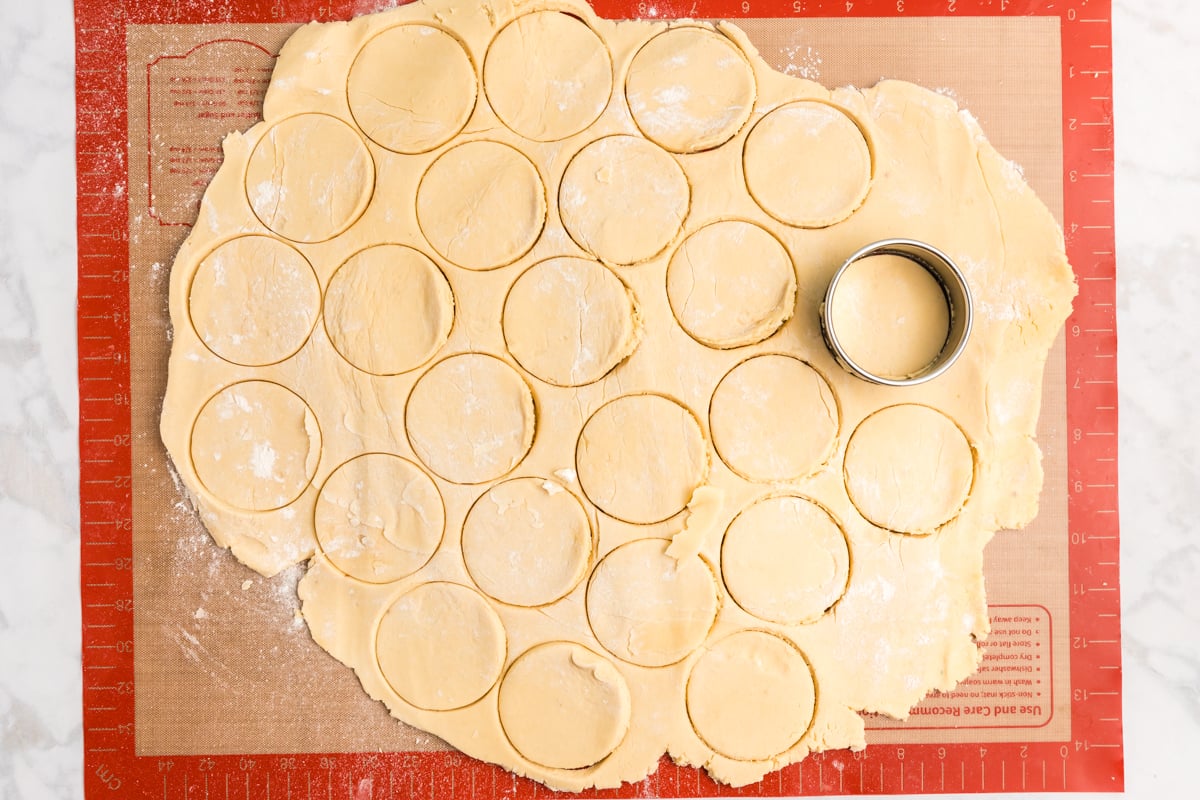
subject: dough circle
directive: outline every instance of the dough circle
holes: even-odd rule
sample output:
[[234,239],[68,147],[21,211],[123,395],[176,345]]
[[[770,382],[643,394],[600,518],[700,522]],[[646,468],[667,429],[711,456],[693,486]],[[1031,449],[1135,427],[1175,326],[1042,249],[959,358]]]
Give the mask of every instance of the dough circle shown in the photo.
[[484,89],[492,109],[506,126],[525,138],[542,142],[558,140],[579,133],[595,121],[607,105],[612,90],[612,65],[608,48],[583,21],[570,14],[547,10],[530,13],[519,17],[503,28],[490,45],[484,64]]
[[552,603],[566,595],[580,582],[587,570],[592,554],[592,532],[587,513],[578,499],[558,483],[547,479],[523,476],[492,486],[475,501],[462,524],[462,551],[465,565],[473,581],[486,594],[503,603],[531,607]]
[[545,188],[536,168],[524,154],[510,146],[487,140],[476,140],[457,145],[443,152],[423,176],[417,191],[416,206],[418,222],[425,237],[438,253],[456,265],[473,270],[490,270],[509,264],[527,252],[540,236],[546,217]]
[[811,475],[829,460],[836,446],[840,423],[839,403],[824,376],[807,363],[790,355],[766,354],[752,357],[734,367],[722,378],[712,396],[709,419],[714,449],[729,468],[748,480],[763,482],[797,480]]
[[429,151],[449,141],[464,127],[475,106],[477,87],[474,67],[462,44],[452,35],[436,27],[418,24],[405,24],[385,30],[366,43],[355,58],[346,83],[346,96],[354,120],[370,139],[388,150],[404,154],[415,154]]
[[682,660],[703,642],[712,626],[719,607],[716,580],[709,566],[697,555],[677,559],[666,553],[670,540],[652,538],[636,540],[616,548],[597,564],[587,587],[586,606],[589,623],[597,639],[606,650],[625,661],[645,667],[663,667]]
[[365,210],[374,192],[375,166],[366,144],[355,130],[335,117],[320,113],[304,113],[284,119],[270,127],[254,147],[246,167],[245,182],[248,201],[258,220],[274,233],[296,242],[313,243],[328,240],[349,228]]
[[797,286],[794,267],[788,252],[776,237],[758,225],[740,220],[725,220],[710,224],[689,235],[671,257],[667,270],[667,295],[675,318],[687,333],[701,343],[714,348],[731,348],[759,342],[775,333],[793,313]]
[[189,316],[197,335],[209,350],[222,359],[243,366],[264,366],[280,362],[292,356],[307,342],[320,311],[320,286],[312,267],[304,256],[288,244],[269,236],[245,235],[223,242],[202,259],[193,276],[188,296]]
[[581,487],[592,503],[614,518],[636,524],[649,524],[666,520],[685,508],[695,490],[705,479],[708,469],[708,458],[702,430],[692,412],[675,401],[656,393],[621,396],[603,406],[584,424],[576,447],[576,467]]
[[743,154],[743,164],[747,188],[758,205],[775,219],[792,226],[810,228],[828,227],[849,217],[863,202],[869,190],[873,172],[872,155],[867,140],[856,122],[844,112],[828,104],[815,101],[797,101],[774,109],[757,122],[746,138]]
[[638,51],[630,64],[625,87],[627,101],[635,123],[645,136],[666,149],[678,153],[691,153],[714,148],[731,139],[747,121],[753,108],[756,90],[753,71],[740,49],[725,36],[708,28],[689,26],[669,29],[655,36]]
[[401,245],[378,245],[358,252],[340,266],[329,281],[324,304],[324,323],[326,332],[334,348],[345,360],[362,371],[378,375],[394,375],[415,369],[429,360],[446,341],[454,320],[454,298],[448,280],[429,258],[415,249]]
[[405,702],[424,710],[445,711],[470,705],[484,696],[500,677],[507,652],[506,634],[500,618],[483,597],[472,589],[450,582],[435,582],[420,585],[399,597],[385,612],[376,631],[375,651],[380,670],[389,685]]
[[811,623],[823,616],[844,594],[849,577],[850,556],[845,533],[825,509],[808,498],[792,495],[780,495],[759,500],[738,514],[727,529],[721,548],[721,568],[724,581],[735,602],[749,613],[766,621],[787,625]]
[[526,759],[543,767],[570,770],[582,769],[597,764],[617,749],[629,728],[631,712],[631,697],[624,678],[607,659],[576,643],[559,641],[537,646],[518,657],[504,676],[498,692],[498,708],[501,724],[510,743]]
[[974,452],[962,430],[943,413],[923,405],[903,404],[888,407],[874,413],[859,424],[848,441],[844,467],[846,486],[850,499],[865,519],[882,528],[898,533],[929,534],[956,517],[968,499],[974,479]]
[[442,498],[432,479],[410,461],[388,453],[369,453],[350,459],[331,474],[319,492],[314,517],[315,532],[322,551],[334,566],[351,577],[371,583],[387,583],[411,575],[427,563],[441,542],[445,526],[445,513]]
[[937,358],[945,346],[950,332],[951,316],[945,290],[935,276],[919,263],[903,256],[887,254],[867,257],[851,263],[842,274],[831,302],[832,323],[840,345],[856,364],[872,374],[889,379],[903,380],[921,372]]
[[422,463],[438,476],[455,483],[472,484],[494,480],[511,471],[524,457],[532,445],[535,428],[535,406],[530,388],[514,369],[499,359],[482,353],[466,353],[449,357],[436,364],[418,379],[409,397],[405,411],[405,426],[410,444]]
[[292,391],[272,382],[252,380],[229,385],[209,399],[196,418],[192,429],[190,452],[196,475],[207,490],[220,500],[236,508],[248,511],[266,511],[284,507],[299,498],[314,477],[321,452],[321,435],[316,418],[307,403]]
[[535,264],[523,273],[511,287],[503,311],[503,332],[508,350],[525,369],[543,381],[558,386],[580,386],[599,380],[632,353],[637,343],[638,332],[632,295],[624,284],[610,269],[594,261],[570,257],[557,257]]
[[677,235],[688,213],[691,189],[685,174],[669,153],[639,136],[613,135],[592,142],[577,153],[566,167],[559,189],[559,208],[562,221],[573,240],[581,247],[607,263],[628,266],[650,259],[662,252]]
[[749,630],[735,633],[717,643],[697,659],[687,682],[686,699],[688,713],[696,734],[717,753],[734,760],[753,761],[772,759],[791,749],[805,734],[814,716],[816,705],[816,688],[810,665],[795,645],[780,636],[763,631]]

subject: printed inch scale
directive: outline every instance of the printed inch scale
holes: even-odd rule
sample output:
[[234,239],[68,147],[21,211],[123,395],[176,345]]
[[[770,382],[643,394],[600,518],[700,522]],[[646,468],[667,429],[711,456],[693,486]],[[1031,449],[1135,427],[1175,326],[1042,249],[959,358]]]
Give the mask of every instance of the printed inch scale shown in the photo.
[[[1123,786],[1118,559],[1116,358],[1110,7],[1104,0],[1070,0],[1063,4],[1021,0],[718,0],[678,3],[601,0],[594,5],[601,16],[663,18],[857,19],[1042,17],[1057,20],[1060,37],[1064,224],[1068,253],[1081,287],[1066,333],[1066,471],[1069,598],[1068,619],[1056,623],[1069,629],[1069,733],[1053,740],[1028,741],[1019,727],[1008,740],[971,741],[975,728],[944,730],[945,742],[871,744],[862,754],[838,751],[816,754],[751,786],[735,789],[714,783],[702,771],[676,766],[665,758],[647,781],[587,795],[621,797],[777,796],[823,794],[1071,790],[1119,791]],[[78,317],[80,408],[85,784],[87,798],[243,798],[534,797],[548,793],[546,788],[453,752],[139,756],[135,721],[133,491],[130,337],[130,160],[144,156],[129,144],[128,87],[143,76],[126,73],[127,26],[145,24],[284,23],[343,18],[381,6],[338,0],[232,0],[215,11],[205,0],[98,0],[77,5]]]

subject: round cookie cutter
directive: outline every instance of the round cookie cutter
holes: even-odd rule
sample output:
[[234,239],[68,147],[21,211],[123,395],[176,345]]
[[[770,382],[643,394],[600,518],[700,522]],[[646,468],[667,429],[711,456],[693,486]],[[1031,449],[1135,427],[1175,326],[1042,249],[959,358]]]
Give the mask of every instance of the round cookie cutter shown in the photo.
[[[906,238],[891,238],[870,243],[853,254],[836,270],[828,286],[820,310],[820,322],[822,334],[827,346],[840,366],[855,376],[872,383],[896,387],[917,385],[936,378],[950,368],[964,350],[972,330],[973,318],[973,301],[966,279],[959,267],[942,251],[926,243]],[[894,255],[906,258],[921,266],[937,279],[947,301],[950,319],[947,338],[938,354],[925,368],[901,379],[876,374],[859,365],[846,351],[837,336],[832,317],[832,302],[842,276],[853,263],[876,255]]]

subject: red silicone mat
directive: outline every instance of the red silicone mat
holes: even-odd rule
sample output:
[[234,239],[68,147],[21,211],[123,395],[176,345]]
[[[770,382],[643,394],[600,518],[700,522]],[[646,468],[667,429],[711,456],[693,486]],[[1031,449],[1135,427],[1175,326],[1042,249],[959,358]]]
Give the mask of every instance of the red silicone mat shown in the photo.
[[[134,605],[136,588],[153,565],[137,547],[139,482],[149,480],[137,450],[152,438],[138,414],[139,403],[152,411],[158,400],[137,394],[146,384],[139,362],[146,322],[136,302],[171,256],[148,271],[140,265],[141,232],[149,225],[181,240],[205,180],[219,164],[220,131],[249,127],[259,112],[253,100],[237,101],[221,114],[194,114],[183,142],[157,131],[170,96],[156,89],[162,68],[205,54],[204,74],[216,85],[226,69],[232,99],[261,88],[262,79],[220,48],[173,48],[169,34],[175,25],[204,42],[271,56],[256,38],[261,26],[347,18],[387,4],[351,0],[81,0],[76,4],[78,125],[79,339],[85,772],[87,797],[219,798],[536,797],[550,791],[451,751],[302,753],[261,740],[243,752],[166,747],[138,723],[149,710],[170,718],[175,708],[146,708],[156,697],[146,686],[174,678],[134,626],[158,610]],[[1047,432],[1047,464],[1060,459],[1059,479],[1046,482],[1064,514],[1047,530],[1066,556],[1052,593],[1062,606],[1003,589],[993,595],[991,647],[1026,652],[1045,643],[1048,691],[1014,699],[999,662],[985,660],[984,673],[952,695],[929,698],[904,725],[871,719],[867,751],[820,753],[740,790],[714,784],[703,772],[664,762],[648,780],[590,796],[653,797],[1064,790],[1118,791],[1123,785],[1118,567],[1111,75],[1109,3],[1104,0],[837,0],[734,0],[674,3],[609,0],[594,3],[601,16],[748,18],[747,28],[812,22],[812,30],[867,30],[836,25],[876,21],[889,49],[862,57],[894,59],[895,68],[873,77],[907,77],[903,38],[931,20],[962,20],[935,30],[948,39],[994,20],[993,44],[1021,56],[1026,26],[1001,24],[1033,18],[1051,27],[1058,60],[1055,112],[1061,133],[1052,163],[1070,259],[1081,284],[1058,367],[1046,373],[1066,410]],[[828,75],[831,50],[809,46],[787,53],[799,74]],[[132,44],[145,30],[164,37],[162,51],[136,61]],[[993,93],[1017,104],[1034,89],[1015,80],[997,82]],[[971,41],[963,39],[960,71],[971,71]],[[856,45],[841,44],[837,52],[852,59]],[[169,537],[171,520],[164,519],[157,529]]]

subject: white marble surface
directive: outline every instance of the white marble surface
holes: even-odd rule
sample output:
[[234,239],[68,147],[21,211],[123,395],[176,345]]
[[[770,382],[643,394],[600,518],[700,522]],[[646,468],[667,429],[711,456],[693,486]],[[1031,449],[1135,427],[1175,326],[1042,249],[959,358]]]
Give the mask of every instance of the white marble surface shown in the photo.
[[[1118,310],[1120,353],[1122,579],[1127,795],[1136,798],[1195,798],[1194,772],[1200,752],[1200,607],[1192,593],[1200,583],[1200,432],[1194,410],[1200,400],[1200,268],[1200,134],[1200,86],[1188,80],[1200,50],[1200,5],[1189,0],[1121,0],[1113,11],[1116,82]],[[0,560],[0,800],[82,797],[78,512],[77,409],[74,314],[75,296],[73,85],[73,29],[69,0],[1,0],[0,16],[0,534],[4,555]]]

